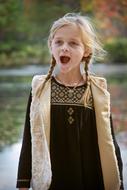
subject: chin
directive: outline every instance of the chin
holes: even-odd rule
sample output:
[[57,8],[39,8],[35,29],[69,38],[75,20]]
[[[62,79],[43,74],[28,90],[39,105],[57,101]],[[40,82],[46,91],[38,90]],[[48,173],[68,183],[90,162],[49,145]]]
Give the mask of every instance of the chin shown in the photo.
[[70,69],[69,70],[69,65],[68,64],[64,65],[65,64],[59,64],[58,67],[60,72],[63,73],[67,73]]

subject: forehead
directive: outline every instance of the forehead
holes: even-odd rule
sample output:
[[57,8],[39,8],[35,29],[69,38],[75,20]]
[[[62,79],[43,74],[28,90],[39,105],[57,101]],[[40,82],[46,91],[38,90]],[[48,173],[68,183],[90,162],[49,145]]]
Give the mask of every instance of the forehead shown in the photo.
[[80,38],[81,34],[81,32],[79,28],[76,24],[68,24],[70,25],[65,25],[56,30],[55,35],[54,33],[54,38],[73,38],[71,37],[76,38]]

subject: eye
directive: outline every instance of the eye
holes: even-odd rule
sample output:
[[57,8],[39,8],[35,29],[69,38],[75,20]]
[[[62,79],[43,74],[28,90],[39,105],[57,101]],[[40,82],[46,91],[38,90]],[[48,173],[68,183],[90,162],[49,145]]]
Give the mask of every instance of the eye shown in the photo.
[[55,43],[57,45],[61,45],[62,44],[62,40],[56,40]]
[[70,44],[72,46],[77,46],[79,44],[77,42],[73,41],[71,41]]

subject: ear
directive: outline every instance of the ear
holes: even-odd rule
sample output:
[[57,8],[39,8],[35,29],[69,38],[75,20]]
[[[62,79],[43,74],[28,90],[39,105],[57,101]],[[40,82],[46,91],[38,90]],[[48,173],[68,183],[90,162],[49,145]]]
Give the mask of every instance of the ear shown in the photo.
[[86,48],[84,53],[84,57],[88,57],[89,56],[91,52],[89,48]]

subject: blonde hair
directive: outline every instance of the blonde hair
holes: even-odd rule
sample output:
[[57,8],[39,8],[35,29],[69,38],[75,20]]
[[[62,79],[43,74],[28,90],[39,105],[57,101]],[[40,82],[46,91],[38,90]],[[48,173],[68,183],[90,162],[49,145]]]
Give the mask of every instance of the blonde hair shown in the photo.
[[101,57],[105,54],[105,51],[104,51],[100,42],[97,36],[97,33],[90,19],[91,18],[89,18],[85,16],[81,16],[80,14],[74,13],[69,13],[63,16],[63,17],[58,19],[58,20],[54,22],[51,28],[50,33],[48,40],[48,46],[50,50],[51,48],[51,44],[55,34],[57,30],[66,25],[77,25],[79,28],[80,29],[83,42],[84,46],[89,49],[90,53],[92,53],[92,57],[96,58]]
[[[54,37],[56,32],[62,27],[68,25],[74,25],[78,26],[80,30],[83,43],[86,50],[88,50],[89,54],[88,57],[83,57],[82,61],[85,62],[84,69],[86,73],[86,77],[87,81],[85,82],[88,82],[88,65],[93,58],[101,58],[105,55],[105,51],[104,51],[100,42],[98,38],[96,33],[97,33],[90,20],[91,19],[85,16],[81,16],[80,14],[74,13],[68,13],[54,22],[50,30],[50,32],[48,40],[48,46],[51,53],[51,47],[52,41]],[[37,91],[37,94],[39,97],[44,87],[46,82],[50,79],[53,71],[56,64],[56,62],[53,56],[52,57],[50,68],[46,78],[42,85],[41,84]]]

